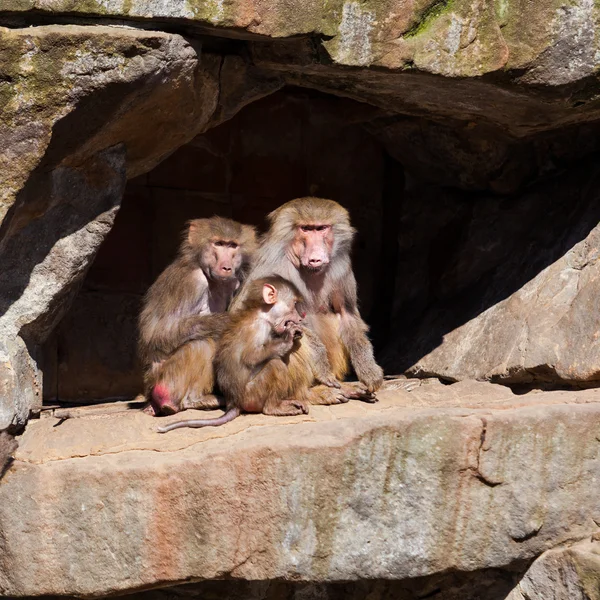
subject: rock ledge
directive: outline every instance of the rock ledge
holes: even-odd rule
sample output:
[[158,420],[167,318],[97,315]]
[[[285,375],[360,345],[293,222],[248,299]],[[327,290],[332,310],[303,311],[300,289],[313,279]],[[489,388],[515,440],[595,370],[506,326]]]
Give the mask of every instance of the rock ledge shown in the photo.
[[310,416],[289,418],[245,416],[218,430],[179,430],[163,436],[155,432],[157,421],[135,410],[67,419],[43,418],[28,425],[14,463],[0,485],[0,594],[7,596],[56,595],[97,596],[176,583],[232,577],[250,580],[282,579],[319,582],[413,578],[449,570],[466,571],[506,566],[567,542],[588,538],[598,532],[600,502],[596,484],[600,473],[600,391],[550,392],[515,396],[506,387],[464,381],[450,386],[427,382],[411,393],[388,387],[375,407],[354,402],[340,407],[312,407]]

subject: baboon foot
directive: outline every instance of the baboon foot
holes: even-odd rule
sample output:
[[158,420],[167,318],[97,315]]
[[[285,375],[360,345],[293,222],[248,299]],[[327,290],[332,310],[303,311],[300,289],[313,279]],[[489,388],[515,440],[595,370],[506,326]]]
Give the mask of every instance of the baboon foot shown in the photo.
[[304,402],[296,400],[282,400],[278,406],[263,409],[264,414],[278,416],[292,416],[304,414],[308,414],[308,407]]

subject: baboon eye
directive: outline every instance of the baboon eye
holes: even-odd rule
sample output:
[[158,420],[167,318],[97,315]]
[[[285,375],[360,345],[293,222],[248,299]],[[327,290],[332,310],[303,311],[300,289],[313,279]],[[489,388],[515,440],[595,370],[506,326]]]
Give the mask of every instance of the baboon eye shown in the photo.
[[218,246],[220,247],[225,245],[223,241],[218,240],[214,242],[215,247],[216,246]]
[[228,244],[228,247],[234,249],[238,248],[238,244],[234,242],[232,242]]
[[306,232],[310,231],[312,228],[309,226],[304,225],[300,227],[301,231]]
[[324,231],[328,229],[330,227],[327,225],[320,225],[315,228],[318,231]]

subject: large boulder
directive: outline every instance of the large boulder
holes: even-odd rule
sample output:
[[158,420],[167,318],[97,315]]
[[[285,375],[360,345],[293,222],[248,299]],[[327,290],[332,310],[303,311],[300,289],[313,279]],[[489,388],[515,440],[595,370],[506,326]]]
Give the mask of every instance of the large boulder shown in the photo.
[[599,12],[594,0],[544,0],[540,2],[492,3],[481,0],[455,0],[447,3],[434,0],[395,1],[313,0],[302,2],[242,0],[205,2],[201,0],[164,2],[110,0],[79,2],[72,0],[5,0],[0,10],[0,21],[14,26],[73,18],[109,23],[119,18],[130,25],[182,27],[192,35],[207,35],[246,40],[256,64],[281,73],[289,83],[317,87],[385,107],[396,112],[493,122],[518,135],[600,117],[593,78],[600,61],[598,34]]
[[[22,223],[19,229],[0,242],[0,394],[0,429],[24,424],[30,413],[39,411],[42,401],[42,382],[37,363],[38,348],[56,324],[82,280],[99,245],[111,229],[125,186],[125,150],[122,144],[99,153],[78,167],[59,166],[42,178],[47,185],[38,192],[45,192],[43,200],[47,205],[42,218],[32,218]],[[17,209],[15,219],[20,215]]]
[[530,83],[563,84],[593,74],[598,62],[598,42],[596,33],[599,17],[594,0],[577,0],[573,2],[546,0],[536,3],[510,3],[498,5],[482,1],[460,0],[441,2],[434,0],[415,0],[408,3],[374,0],[368,2],[315,0],[291,4],[283,0],[235,0],[231,2],[202,2],[198,0],[158,3],[145,0],[109,0],[82,2],[71,0],[4,0],[3,11],[19,14],[26,18],[65,13],[79,16],[116,17],[140,21],[187,21],[191,27],[223,28],[227,35],[246,36],[259,35],[279,38],[310,34],[329,38],[324,45],[333,61],[347,66],[378,66],[390,69],[416,68],[423,71],[450,76],[476,76],[500,70],[527,69],[520,77]]
[[[12,30],[0,27],[0,93],[4,104],[0,122],[1,155],[0,218],[4,218],[36,168],[46,171],[63,163],[78,164],[100,151],[119,143],[126,144],[128,178],[148,170],[164,156],[193,136],[189,128],[205,125],[216,107],[219,60],[209,59],[200,68],[197,51],[180,36],[112,27],[85,27],[69,25],[40,27]],[[37,214],[43,213],[43,205],[37,208]],[[201,102],[196,96],[203,93]]]
[[397,327],[384,358],[388,367],[423,376],[434,376],[453,381],[472,378],[511,384],[539,384],[596,385],[600,379],[600,352],[596,341],[600,325],[600,232],[599,173],[595,160],[571,166],[568,171],[531,186],[523,192],[501,198],[482,193],[474,199],[466,199],[456,192],[414,184],[407,194],[399,235],[400,251],[395,312]]
[[23,426],[30,412],[38,410],[41,402],[41,379],[37,362],[39,347],[67,309],[101,242],[110,230],[122,198],[126,180],[155,166],[163,157],[204,129],[212,118],[233,107],[218,104],[219,81],[223,58],[208,54],[199,59],[199,45],[193,46],[178,35],[112,27],[49,26],[12,30],[0,27],[0,149],[0,420],[0,428]]
[[227,578],[254,580],[288,579],[317,583],[375,579],[400,580],[444,573],[510,568],[558,545],[595,534],[600,517],[598,433],[600,391],[554,392],[515,397],[506,387],[466,381],[450,386],[426,383],[411,393],[387,390],[375,407],[355,402],[339,407],[312,407],[309,416],[275,418],[256,415],[242,417],[224,428],[179,430],[162,436],[156,432],[157,420],[138,411],[84,416],[76,412],[29,422],[15,460],[0,485],[0,589],[5,596],[52,595],[96,596],[188,581]]

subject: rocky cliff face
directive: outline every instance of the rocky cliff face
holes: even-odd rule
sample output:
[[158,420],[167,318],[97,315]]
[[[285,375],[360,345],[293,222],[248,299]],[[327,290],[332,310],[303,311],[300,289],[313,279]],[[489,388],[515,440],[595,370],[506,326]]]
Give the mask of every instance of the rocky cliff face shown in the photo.
[[[430,0],[302,1],[0,0],[0,429],[19,433],[47,398],[85,400],[134,395],[139,379],[132,353],[135,315],[141,294],[171,255],[178,228],[186,218],[216,212],[260,224],[265,211],[292,197],[317,192],[347,204],[360,231],[355,257],[365,312],[386,371],[459,383],[389,397],[380,409],[315,410],[315,420],[287,426],[255,419],[260,428],[228,434],[179,433],[158,445],[146,417],[95,415],[62,423],[42,419],[27,426],[17,457],[0,484],[0,593],[6,596],[47,595],[97,596],[218,578],[241,578],[255,583],[205,583],[171,593],[239,597],[474,598],[524,600],[597,597],[597,397],[600,369],[598,121],[600,117],[600,7],[591,0]],[[571,391],[513,396],[513,391],[558,387]]]

